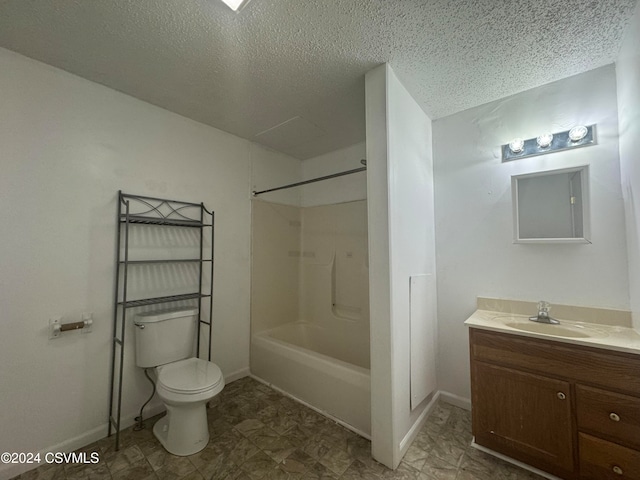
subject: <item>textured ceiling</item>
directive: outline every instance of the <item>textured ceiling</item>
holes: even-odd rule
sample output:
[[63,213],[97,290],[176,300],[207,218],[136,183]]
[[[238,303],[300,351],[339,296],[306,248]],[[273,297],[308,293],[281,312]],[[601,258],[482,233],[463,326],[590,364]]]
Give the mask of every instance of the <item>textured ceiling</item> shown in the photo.
[[388,62],[429,116],[434,119],[613,62],[637,0],[253,0],[238,15],[216,0],[0,0],[0,45],[185,116],[304,159],[362,141],[365,137],[364,114],[364,74],[378,64]]

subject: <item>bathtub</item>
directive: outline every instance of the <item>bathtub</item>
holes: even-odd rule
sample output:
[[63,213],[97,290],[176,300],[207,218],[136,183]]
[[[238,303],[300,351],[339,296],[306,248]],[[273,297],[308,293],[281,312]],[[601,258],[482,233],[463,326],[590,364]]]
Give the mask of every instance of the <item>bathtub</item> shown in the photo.
[[336,332],[315,324],[300,322],[294,322],[265,331],[253,334],[251,342],[251,371],[255,377],[277,388],[317,410],[335,419],[360,435],[370,439],[370,394],[369,339],[353,335],[347,326],[344,331]]

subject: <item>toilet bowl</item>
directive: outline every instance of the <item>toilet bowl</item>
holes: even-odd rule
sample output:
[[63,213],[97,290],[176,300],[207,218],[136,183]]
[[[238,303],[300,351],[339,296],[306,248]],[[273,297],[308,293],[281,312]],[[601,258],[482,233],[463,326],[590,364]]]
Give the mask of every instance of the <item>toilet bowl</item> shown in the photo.
[[224,380],[221,370],[216,364],[193,356],[193,351],[198,310],[182,308],[137,314],[134,323],[136,327],[136,364],[143,368],[155,368],[157,382],[156,393],[166,407],[167,414],[154,425],[153,433],[167,451],[178,456],[187,456],[198,452],[206,446],[209,439],[206,403],[217,395],[224,387]]
[[189,456],[201,450],[207,445],[209,437],[206,408],[206,403],[217,395],[224,388],[224,382],[222,374],[218,366],[211,362],[196,358],[189,358],[161,366],[156,368],[157,380],[156,392],[167,409],[167,415],[159,420],[153,427],[153,433],[167,451],[178,456]]

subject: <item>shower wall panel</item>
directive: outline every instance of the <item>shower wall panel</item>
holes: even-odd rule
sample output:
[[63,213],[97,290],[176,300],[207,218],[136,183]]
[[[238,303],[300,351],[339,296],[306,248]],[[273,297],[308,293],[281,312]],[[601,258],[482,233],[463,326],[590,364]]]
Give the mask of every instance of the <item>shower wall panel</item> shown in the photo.
[[300,239],[301,221],[300,209],[296,207],[253,200],[252,205],[252,224],[251,327],[253,333],[269,329],[298,320]]
[[303,208],[269,203],[255,200],[253,204],[252,269],[252,333],[258,333],[290,322],[302,322],[318,325],[330,330],[347,332],[350,338],[361,338],[366,341],[357,343],[368,359],[369,318],[367,203],[363,200],[331,205]]
[[302,257],[300,277],[301,283],[300,318],[304,321],[330,326],[336,323],[349,323],[356,327],[364,328],[368,338],[368,320],[369,314],[368,277],[367,223],[366,200],[339,204],[302,208]]

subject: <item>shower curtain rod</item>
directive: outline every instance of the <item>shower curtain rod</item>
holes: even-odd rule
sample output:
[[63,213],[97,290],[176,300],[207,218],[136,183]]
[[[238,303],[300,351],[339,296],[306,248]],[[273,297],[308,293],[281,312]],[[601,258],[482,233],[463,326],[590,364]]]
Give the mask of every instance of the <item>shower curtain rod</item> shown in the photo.
[[252,191],[253,196],[256,196],[262,194],[290,188],[304,185],[338,177],[360,172],[367,170],[366,164],[366,160],[364,159],[360,162],[365,166],[358,168],[354,169],[333,174],[290,184],[282,186],[260,191]]

